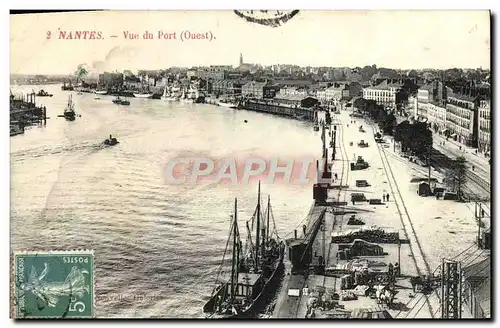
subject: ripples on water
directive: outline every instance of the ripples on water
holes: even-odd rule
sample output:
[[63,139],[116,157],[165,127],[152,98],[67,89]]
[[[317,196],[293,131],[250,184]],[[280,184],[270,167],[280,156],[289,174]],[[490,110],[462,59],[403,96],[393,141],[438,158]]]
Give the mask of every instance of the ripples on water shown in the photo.
[[[320,140],[308,124],[251,112],[230,110],[209,105],[169,103],[160,100],[130,99],[132,105],[125,107],[114,105],[110,96],[102,96],[98,101],[93,94],[73,95],[77,113],[83,115],[72,123],[56,117],[63,111],[69,93],[61,91],[59,86],[43,86],[45,90],[55,95],[51,98],[38,98],[37,102],[46,105],[50,120],[45,128],[33,128],[24,135],[11,137],[11,249],[95,249],[96,311],[98,317],[201,317],[201,307],[212,291],[215,276],[225,247],[234,198],[238,197],[240,222],[251,218],[256,202],[257,185],[208,184],[166,185],[163,170],[169,159],[186,156],[228,157],[259,156],[265,158],[279,155],[287,158],[319,156]],[[283,238],[299,224],[308,212],[312,198],[311,185],[262,184],[263,200],[270,193],[277,227]],[[116,147],[102,148],[99,144],[110,134],[116,136],[121,143]],[[12,91],[31,91],[31,86]]]

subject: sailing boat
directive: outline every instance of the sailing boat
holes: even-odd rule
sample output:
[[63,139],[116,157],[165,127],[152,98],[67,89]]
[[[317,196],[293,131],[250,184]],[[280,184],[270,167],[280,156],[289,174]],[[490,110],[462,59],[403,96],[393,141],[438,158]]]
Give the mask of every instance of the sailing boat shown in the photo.
[[76,118],[75,110],[74,109],[74,105],[72,101],[72,95],[70,94],[68,99],[68,103],[66,108],[64,111],[64,116],[66,120],[70,121],[74,121]]
[[168,92],[167,89],[168,88],[167,85],[164,89],[163,95],[162,95],[161,99],[169,101],[174,101],[178,100],[177,98],[172,95],[172,92]]
[[194,100],[190,98],[188,93],[185,92],[185,90],[184,88],[182,93],[181,100],[181,101],[187,103],[193,103],[194,101]]
[[[283,262],[285,251],[285,243],[277,236],[275,225],[272,233],[269,232],[271,213],[270,198],[268,198],[267,215],[264,222],[261,209],[260,198],[260,181],[259,183],[257,206],[252,220],[247,221],[248,239],[244,250],[241,242],[238,228],[237,215],[237,202],[235,198],[235,205],[230,234],[225,254],[232,238],[231,273],[230,278],[225,281],[221,279],[222,266],[217,277],[218,285],[214,290],[211,297],[203,307],[203,311],[208,318],[252,317],[264,309],[270,298],[276,291],[279,284],[279,279],[283,270]],[[253,241],[252,232],[256,220],[255,241]],[[222,264],[225,262],[223,257]]]

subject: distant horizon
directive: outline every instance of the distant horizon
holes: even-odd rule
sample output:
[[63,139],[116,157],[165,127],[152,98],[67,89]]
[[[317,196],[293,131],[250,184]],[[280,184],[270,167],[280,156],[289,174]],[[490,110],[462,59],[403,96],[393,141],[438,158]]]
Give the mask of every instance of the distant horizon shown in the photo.
[[[322,68],[335,69],[346,68],[353,69],[357,67],[362,68],[368,66],[376,65],[377,69],[381,68],[394,70],[399,71],[408,71],[412,70],[419,71],[425,71],[429,70],[440,71],[444,71],[453,69],[468,70],[476,70],[491,71],[491,68],[473,67],[460,67],[438,68],[396,68],[390,67],[380,66],[376,64],[360,66],[355,66],[351,67],[347,66],[338,66],[334,67],[324,66],[302,66],[295,64],[274,64],[266,65],[258,63],[245,63],[248,64],[252,64],[266,66],[280,65],[284,65],[297,66],[301,68],[309,67],[316,68]],[[127,68],[120,70],[118,68],[118,72],[121,73],[128,70],[135,74],[134,71],[162,71],[174,68],[185,69],[187,70],[196,67],[211,67],[209,66],[198,66],[173,66],[165,68],[147,69],[131,70]],[[60,76],[76,76],[76,74],[74,73],[11,73],[10,76],[16,75],[27,76],[43,75],[48,77],[51,76],[55,77]],[[210,65],[213,66],[229,66],[229,65],[219,64],[217,65]],[[109,73],[114,73],[115,70],[103,71]],[[90,77],[95,75],[90,74],[85,77]],[[233,68],[237,68],[238,66],[231,65]]]

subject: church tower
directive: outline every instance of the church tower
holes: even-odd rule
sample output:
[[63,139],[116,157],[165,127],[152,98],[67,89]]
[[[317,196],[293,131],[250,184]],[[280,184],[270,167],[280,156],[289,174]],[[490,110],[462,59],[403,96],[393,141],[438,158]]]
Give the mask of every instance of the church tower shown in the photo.
[[240,61],[239,62],[240,66],[243,65],[243,56],[241,52],[240,55]]

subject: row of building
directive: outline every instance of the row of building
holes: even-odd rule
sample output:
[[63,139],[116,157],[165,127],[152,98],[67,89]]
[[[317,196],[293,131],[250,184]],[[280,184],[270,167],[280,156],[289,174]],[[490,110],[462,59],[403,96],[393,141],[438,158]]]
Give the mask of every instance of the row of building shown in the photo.
[[363,98],[373,100],[388,107],[395,107],[399,104],[405,104],[405,107],[413,109],[415,116],[426,119],[435,131],[451,138],[467,146],[476,148],[480,151],[486,153],[490,152],[491,146],[491,109],[489,100],[483,100],[478,96],[471,96],[473,90],[469,89],[468,95],[454,93],[452,89],[446,86],[440,81],[437,80],[419,87],[416,96],[408,97],[409,92],[404,87],[403,82],[384,81],[377,85],[368,87],[363,89]]

